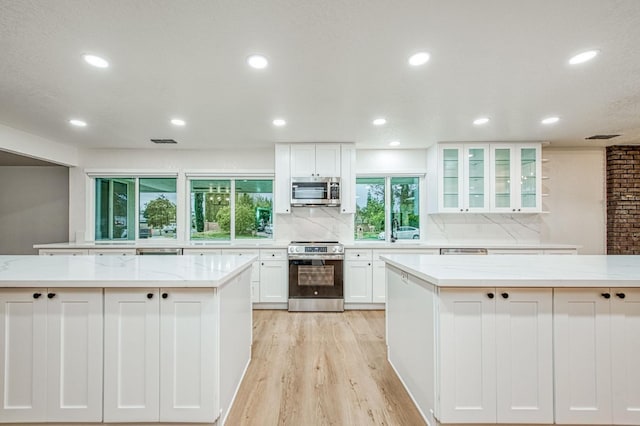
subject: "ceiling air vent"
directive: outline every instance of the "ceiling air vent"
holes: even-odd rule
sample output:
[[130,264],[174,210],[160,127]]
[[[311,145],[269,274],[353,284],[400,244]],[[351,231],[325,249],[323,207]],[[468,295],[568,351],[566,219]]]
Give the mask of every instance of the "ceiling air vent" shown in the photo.
[[620,134],[598,134],[600,135],[595,135],[588,137],[585,138],[585,140],[606,140],[614,138],[620,136]]
[[152,142],[156,144],[177,144],[177,141],[173,139],[150,139],[151,141]]

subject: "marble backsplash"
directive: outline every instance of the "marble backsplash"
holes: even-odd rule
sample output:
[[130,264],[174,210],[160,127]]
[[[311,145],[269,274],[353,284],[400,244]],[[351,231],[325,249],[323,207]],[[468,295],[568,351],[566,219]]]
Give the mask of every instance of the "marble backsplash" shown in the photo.
[[[539,214],[429,214],[426,221],[426,231],[423,235],[423,241],[431,243],[456,243],[460,242],[524,244],[541,242],[542,220]],[[296,240],[309,241],[335,240],[345,243],[353,242],[354,231],[353,224],[353,214],[341,214],[339,209],[328,207],[296,207],[290,215],[277,215],[276,239],[280,241],[292,241]]]

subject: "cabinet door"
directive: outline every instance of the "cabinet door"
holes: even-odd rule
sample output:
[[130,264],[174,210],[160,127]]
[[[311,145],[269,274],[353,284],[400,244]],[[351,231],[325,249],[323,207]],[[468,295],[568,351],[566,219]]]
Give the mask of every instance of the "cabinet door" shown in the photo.
[[610,293],[608,288],[596,289],[554,289],[554,363],[556,383],[555,402],[556,424],[610,424],[612,419],[611,396],[610,317],[610,301],[601,295]]
[[260,270],[260,302],[265,303],[284,303],[288,301],[288,261],[261,261]]
[[640,368],[638,368],[638,360],[640,360],[640,289],[621,288],[612,290],[611,301],[612,376],[613,412],[613,423],[621,425],[640,425]]
[[0,289],[0,359],[0,422],[42,422],[46,420],[46,367],[47,363],[46,340],[46,314],[47,306],[46,289]]
[[216,346],[217,342],[216,313],[217,309],[214,298],[214,289],[188,289],[161,289],[160,314],[160,422],[214,422],[218,415],[217,372]]
[[463,158],[464,168],[464,185],[463,190],[464,198],[464,202],[463,206],[465,211],[478,212],[488,211],[490,205],[489,194],[490,190],[489,179],[490,172],[489,149],[489,145],[465,145]]
[[53,422],[102,422],[103,362],[103,298],[102,289],[48,289],[47,316],[47,420]]
[[373,262],[372,277],[372,301],[375,303],[386,303],[386,277],[385,262],[383,261],[377,260]]
[[316,176],[329,177],[341,177],[341,144],[332,144],[326,143],[324,144],[316,144],[315,155],[315,166]]
[[356,181],[355,167],[356,155],[355,145],[351,144],[343,144],[341,148],[341,169],[340,173],[341,181],[341,206],[340,208],[342,213],[355,213],[356,209],[355,195]]
[[491,191],[490,210],[496,212],[512,212],[514,205],[514,192],[516,176],[516,167],[514,161],[514,148],[510,145],[491,145],[490,149],[491,153],[490,157],[491,165],[490,173],[491,179],[490,193]]
[[345,303],[372,303],[372,266],[371,261],[344,261],[344,289]]
[[104,422],[159,422],[159,294],[158,289],[105,289],[105,349],[104,372]]
[[447,289],[440,290],[440,387],[441,393],[440,397],[441,409],[439,420],[443,423],[496,423],[496,363],[495,308],[495,290],[490,288],[478,289]]
[[287,144],[275,144],[275,172],[274,203],[275,213],[286,214],[291,213],[290,200],[291,202],[290,161],[290,146]]
[[518,172],[515,187],[517,195],[517,201],[513,207],[519,212],[537,212],[541,210],[541,150],[539,144],[533,144],[529,145],[517,145],[517,168]]
[[464,210],[462,193],[463,195],[464,184],[463,175],[462,146],[456,145],[447,145],[439,146],[439,165],[438,163],[439,173],[438,191],[439,197],[439,211],[444,212],[459,212]]
[[552,289],[497,289],[496,297],[497,405],[497,423],[553,423],[553,364],[552,331]]
[[292,144],[290,147],[290,173],[291,177],[301,177],[316,176],[316,144]]

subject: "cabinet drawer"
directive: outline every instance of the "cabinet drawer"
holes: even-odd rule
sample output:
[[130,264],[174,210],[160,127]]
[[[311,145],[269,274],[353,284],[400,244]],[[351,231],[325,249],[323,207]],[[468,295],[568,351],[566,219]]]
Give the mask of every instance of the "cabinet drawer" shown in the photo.
[[259,256],[259,250],[253,250],[249,249],[245,250],[241,250],[223,249],[221,252],[222,255],[241,256]]
[[260,249],[260,260],[287,260],[287,249]]
[[201,256],[208,255],[220,255],[222,250],[218,249],[184,249],[183,251],[183,255],[197,255]]
[[372,251],[370,250],[352,249],[347,249],[349,250],[345,250],[345,260],[371,260],[372,258]]
[[72,256],[81,255],[87,255],[89,250],[83,249],[39,249],[39,255],[45,255],[49,256],[60,255],[74,255]]
[[106,255],[125,256],[129,256],[136,255],[136,249],[98,249],[96,250],[89,250],[87,254],[102,256]]

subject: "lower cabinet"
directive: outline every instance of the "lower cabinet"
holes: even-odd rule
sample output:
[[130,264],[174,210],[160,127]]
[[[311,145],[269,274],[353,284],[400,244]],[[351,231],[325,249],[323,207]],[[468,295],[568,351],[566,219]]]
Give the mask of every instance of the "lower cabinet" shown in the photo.
[[556,383],[556,422],[560,424],[601,424],[640,425],[640,370],[637,363],[640,358],[640,289],[585,288],[579,289],[556,289],[554,297],[554,332]]
[[216,307],[213,289],[105,289],[104,422],[214,422],[218,414],[216,391],[216,356],[217,332],[214,319]]
[[102,289],[59,289],[34,288],[30,289],[0,289],[0,409],[0,422],[102,422],[102,347],[103,342],[102,303]]
[[349,260],[344,262],[344,295],[345,303],[372,303],[372,260]]
[[260,280],[259,290],[260,294],[259,301],[262,303],[284,303],[288,302],[288,296],[289,266],[287,258],[287,251],[284,249],[276,249],[270,250],[262,249],[260,252],[260,268],[259,272]]
[[552,289],[516,289],[504,288],[464,289],[448,288],[440,290],[439,338],[440,400],[439,420],[443,423],[553,423]]

